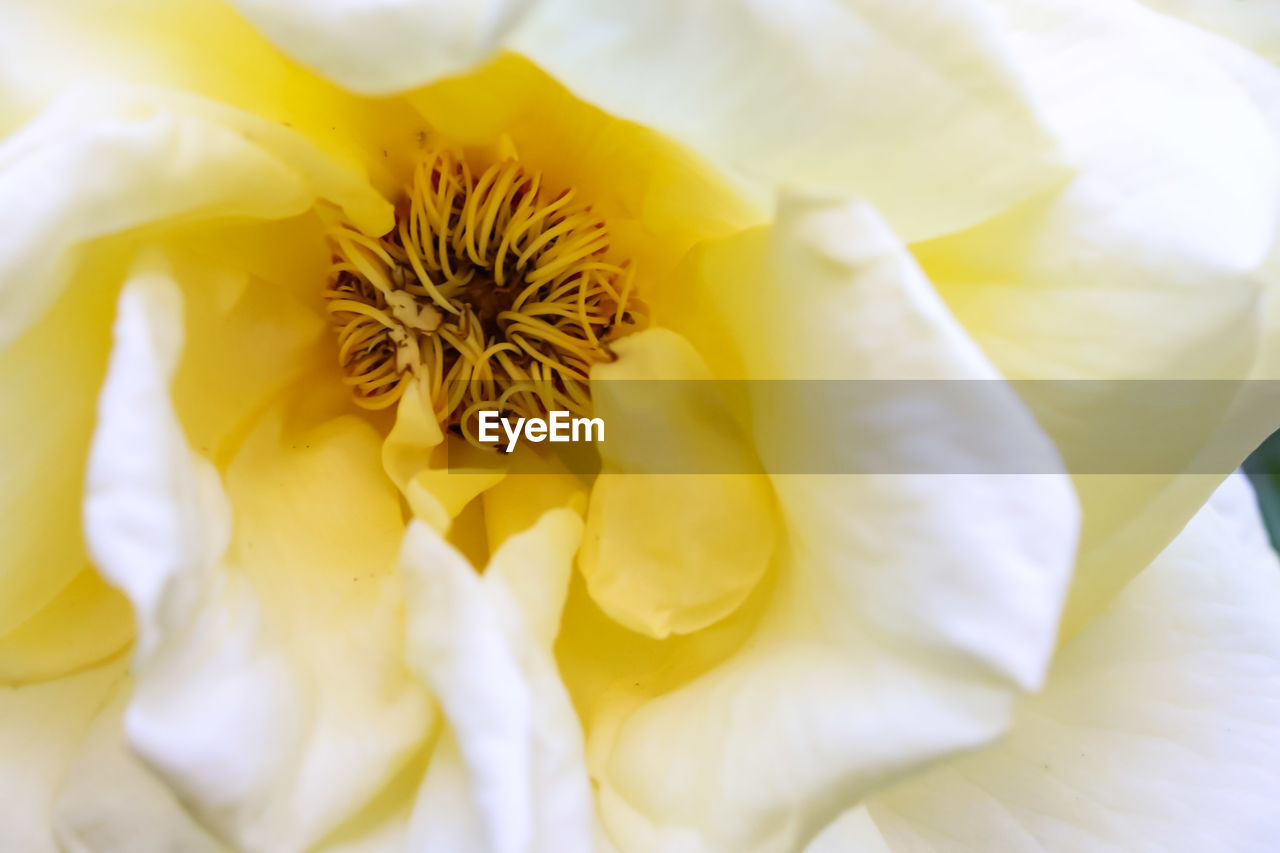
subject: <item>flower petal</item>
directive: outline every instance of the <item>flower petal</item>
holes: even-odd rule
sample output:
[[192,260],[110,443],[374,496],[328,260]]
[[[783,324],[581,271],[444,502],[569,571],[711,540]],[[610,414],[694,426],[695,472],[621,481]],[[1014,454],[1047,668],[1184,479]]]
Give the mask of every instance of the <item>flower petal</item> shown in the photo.
[[[1258,287],[1251,275],[1272,248],[1280,219],[1280,149],[1250,94],[1213,60],[1204,38],[1137,5],[1088,1],[1043,3],[1034,13],[1012,3],[1013,45],[1047,119],[1063,137],[1079,174],[1061,189],[978,228],[912,248],[959,317],[1008,376],[1039,378],[1155,378],[1238,377],[1249,367],[1256,339],[1245,322],[1256,308]],[[1101,85],[1109,86],[1106,99],[1095,96]]]
[[1233,476],[1157,559],[1136,577],[1099,617],[1062,649],[1044,693],[1025,700],[1005,741],[904,784],[870,802],[871,814],[895,850],[1202,849],[1267,850],[1280,834],[1280,725],[1275,712],[1280,696],[1280,564],[1268,543],[1248,484]]
[[356,419],[327,420],[311,427],[300,411],[286,428],[279,413],[267,418],[247,439],[228,471],[225,490],[211,465],[190,451],[169,401],[168,385],[176,369],[182,340],[180,293],[161,268],[141,267],[121,296],[112,358],[102,396],[89,471],[86,528],[91,552],[104,575],[124,590],[134,604],[139,637],[134,666],[138,684],[125,721],[130,744],[204,821],[246,851],[298,851],[315,843],[372,798],[420,747],[432,723],[427,698],[401,664],[396,582],[391,563],[402,525],[396,494],[378,473],[376,434]]
[[[189,443],[201,454],[225,467],[257,421],[302,376],[327,368],[335,373],[331,353],[322,347],[331,343],[329,328],[317,306],[288,287],[253,274],[241,262],[229,241],[217,239],[215,228],[204,235],[219,253],[211,258],[178,240],[165,253],[182,290],[186,347],[173,383],[173,403]],[[291,238],[312,237],[302,245],[318,253],[316,260],[328,258],[318,236],[319,222],[303,217],[285,222],[258,225],[269,233]],[[302,281],[318,289],[324,278],[324,270],[301,269]],[[324,375],[322,379],[337,382],[337,376]]]
[[309,3],[298,0],[233,0],[239,11],[295,58],[354,91],[372,95],[395,92],[458,73],[487,58],[532,0],[479,0],[462,5],[442,0],[408,3],[385,0],[323,0]]
[[0,688],[0,748],[6,760],[0,764],[0,848],[28,853],[58,853],[61,849],[54,836],[51,815],[57,786],[74,758],[80,742],[94,717],[121,680],[124,664],[118,660],[76,674],[34,685]]
[[343,206],[359,227],[388,230],[391,220],[390,205],[353,174],[332,163],[294,132],[250,115],[195,98],[132,89],[103,87],[72,91],[0,146],[0,202],[9,213],[9,226],[0,235],[0,345],[7,344],[48,308],[60,291],[70,260],[67,253],[87,241],[159,220],[230,217],[282,218],[304,212],[320,194]]
[[1280,5],[1273,0],[1255,0],[1245,3],[1220,3],[1213,0],[1142,0],[1148,5],[1164,13],[1181,18],[1199,26],[1217,32],[1246,46],[1272,62],[1280,62]]
[[460,554],[425,524],[413,522],[407,532],[402,553],[409,617],[408,658],[439,699],[450,725],[433,755],[415,810],[410,839],[411,850],[422,851],[490,850],[494,853],[593,851],[594,813],[584,764],[581,730],[550,653],[582,526],[577,514],[568,508],[546,512],[534,526],[507,539],[494,555],[485,576],[477,575]]
[[[1213,39],[1197,34],[1199,43],[1207,56],[1213,58],[1220,66],[1250,98],[1255,107],[1267,122],[1274,144],[1280,149],[1280,67],[1269,62],[1225,39]],[[1278,234],[1268,258],[1255,274],[1267,291],[1262,301],[1263,319],[1261,330],[1261,348],[1253,378],[1280,378],[1280,301],[1275,297],[1280,291],[1280,234]]]
[[[69,633],[59,636],[59,650],[46,646],[40,652],[50,656],[42,662],[17,649],[33,650],[17,633],[48,636],[40,625],[51,625],[63,603],[78,595],[68,586],[90,569],[79,527],[81,485],[94,416],[94,402],[110,343],[110,317],[114,291],[124,271],[120,252],[100,249],[89,254],[95,269],[79,271],[47,314],[0,353],[0,466],[0,539],[5,546],[0,555],[0,636],[13,656],[5,658],[5,682],[58,674],[63,665],[71,669],[118,650],[131,633],[131,625],[107,619],[100,643],[79,644]],[[94,611],[107,600],[100,598],[95,602],[79,600]]]
[[148,853],[176,849],[193,853],[222,853],[226,849],[195,822],[169,790],[147,770],[130,750],[124,735],[123,718],[133,683],[123,678],[110,702],[91,723],[58,787],[52,818],[59,844],[69,853]]
[[423,125],[411,108],[392,99],[363,99],[309,73],[267,40],[229,4],[220,0],[188,0],[180,5],[159,6],[146,0],[126,0],[108,5],[88,0],[51,0],[38,4],[6,4],[0,11],[0,134],[7,133],[45,108],[65,92],[91,80],[114,85],[164,87],[209,99],[297,130],[326,155],[354,170],[368,172],[375,185],[389,193],[401,183],[396,174],[411,164],[416,152],[415,137]]
[[[1061,137],[1078,175],[1062,187],[974,229],[913,247],[922,265],[957,315],[1005,375],[1021,379],[1234,379],[1248,376],[1258,356],[1262,286],[1257,270],[1272,250],[1280,223],[1280,147],[1256,101],[1215,59],[1210,37],[1134,3],[1055,0],[1034,5],[1005,3],[1012,48],[1045,119]],[[1063,624],[1067,635],[1077,630],[1174,536],[1222,477],[1191,479],[1095,476],[1076,479],[1084,512],[1081,554]],[[1101,413],[1123,409],[1154,436],[1167,433],[1167,413],[1127,397],[1125,388],[1104,381],[1082,399],[1056,399],[1036,412],[1059,444],[1106,451],[1106,430],[1094,430]],[[1241,461],[1263,437],[1243,433],[1234,450]],[[1166,471],[1183,469],[1174,458]]]
[[721,236],[766,220],[771,196],[737,176],[717,169],[689,149],[651,129],[619,118],[577,97],[533,63],[518,54],[505,53],[472,73],[440,81],[404,95],[436,133],[455,143],[504,157],[513,152],[544,175],[544,186],[557,190],[571,188],[608,222],[612,246],[618,257],[632,260],[637,271],[636,289],[657,312],[666,313],[661,298],[669,271],[692,245],[709,237]]
[[420,382],[411,382],[397,407],[395,421],[382,446],[382,463],[387,475],[402,492],[415,517],[425,521],[443,534],[469,502],[504,479],[504,471],[500,469],[468,471],[460,459],[468,452],[462,442],[447,442]]
[[804,853],[848,853],[853,850],[862,853],[890,853],[891,849],[876,826],[865,806],[859,806],[846,812],[829,826],[810,844],[804,848]]
[[[590,728],[591,767],[600,787],[605,826],[622,850],[790,850],[808,840],[841,809],[898,774],[991,739],[1004,730],[1014,695],[1039,685],[1056,639],[1056,620],[1074,554],[1075,503],[1065,476],[806,476],[781,473],[772,476],[786,530],[773,599],[754,636],[726,663],[656,699],[627,681],[602,702]],[[774,229],[747,233],[709,246],[701,261],[702,286],[729,331],[746,375],[766,379],[997,379],[995,371],[960,330],[901,246],[866,205],[786,199]],[[847,446],[900,454],[920,440],[892,415],[834,411],[828,422],[861,430],[847,435]],[[772,413],[765,396],[752,411],[765,468],[792,432],[785,413]],[[1053,457],[1034,423],[1008,391],[991,415],[1015,421]],[[972,450],[959,441],[948,450],[962,457]]]
[[84,568],[45,606],[0,640],[0,683],[22,683],[50,678],[102,660],[120,651],[132,637],[132,620],[127,600],[117,591],[107,586],[92,568]]
[[928,12],[888,0],[794,0],[783,5],[714,0],[706,3],[664,2],[601,4],[583,0],[546,0],[533,8],[509,44],[544,68],[579,96],[609,112],[656,129],[720,163],[728,163],[775,187],[856,194],[869,199],[906,239],[916,240],[975,224],[1059,178],[1053,143],[1023,96],[995,18],[981,3],[935,3]]
[[[351,173],[329,161],[289,130],[199,99],[130,88],[95,87],[92,91],[73,91],[0,146],[0,205],[7,213],[0,234],[0,392],[6,401],[0,420],[0,535],[7,544],[0,566],[0,636],[8,633],[46,607],[87,564],[74,520],[93,415],[91,399],[104,371],[112,303],[140,227],[229,216],[284,217],[308,208],[318,195],[325,195],[371,224],[390,213],[389,205]],[[117,619],[104,633],[104,642],[97,650],[68,636],[59,661],[31,662],[26,677],[86,663],[111,651],[129,629]],[[113,242],[99,239],[132,229],[134,233]],[[105,599],[92,604],[104,614],[111,606]]]
[[293,0],[239,0],[237,5],[286,51],[331,79],[360,92],[387,94],[431,83],[476,64],[501,46],[527,56],[579,96],[609,113],[654,128],[714,161],[749,173],[770,189],[779,184],[814,190],[856,192],[872,200],[902,234],[916,240],[971,225],[1042,189],[1060,176],[1052,140],[1039,124],[1008,60],[996,20],[981,4],[955,0],[927,15],[885,0],[840,3],[833,0],[801,0],[780,6],[731,2],[604,4],[575,0],[490,0],[461,9],[440,3],[402,4],[329,0],[319,6]]
[[[611,428],[601,449],[604,469],[594,482],[579,565],[592,598],[609,615],[627,627],[656,638],[699,630],[729,614],[745,599],[763,575],[773,554],[776,532],[771,489],[747,441],[721,401],[719,407],[695,390],[712,376],[691,346],[674,332],[654,328],[615,343],[616,362],[594,367],[591,373],[594,412]],[[701,473],[694,467],[646,474],[648,462],[676,460],[703,461],[723,459],[726,473]]]

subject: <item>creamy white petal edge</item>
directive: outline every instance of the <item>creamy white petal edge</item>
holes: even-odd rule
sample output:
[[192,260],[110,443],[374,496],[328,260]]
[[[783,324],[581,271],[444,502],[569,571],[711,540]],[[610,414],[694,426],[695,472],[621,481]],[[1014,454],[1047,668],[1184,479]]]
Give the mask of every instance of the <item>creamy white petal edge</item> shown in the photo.
[[[589,725],[589,756],[606,828],[619,848],[628,851],[787,851],[805,842],[841,810],[896,775],[1002,734],[1015,694],[1039,686],[1055,641],[1056,623],[1074,554],[1077,512],[1066,476],[801,476],[773,475],[786,533],[776,564],[777,586],[756,635],[722,665],[672,692],[653,697],[625,682],[600,704]],[[836,380],[997,379],[997,375],[955,323],[898,241],[867,205],[786,198],[775,226],[731,237],[705,249],[699,266],[716,314],[729,328],[749,377],[761,379],[814,378]],[[909,455],[931,427],[890,402],[882,411],[832,411],[826,424],[847,438],[846,451]],[[762,397],[753,413],[765,468],[795,434],[795,424]],[[1051,459],[1052,450],[1016,400],[1006,399],[986,415],[1020,423]],[[945,449],[961,461],[977,450],[958,441]],[[732,297],[744,286],[761,297],[749,303]],[[786,341],[786,347],[759,347],[761,340]]]
[[0,825],[0,849],[36,853],[59,853],[50,820],[56,790],[94,717],[108,700],[115,685],[122,680],[124,665],[117,661],[60,679],[22,687],[0,687],[0,752],[5,758],[0,764],[0,797],[4,810]]
[[1272,62],[1280,62],[1280,3],[1275,0],[1250,0],[1246,2],[1220,2],[1216,0],[1142,0],[1148,5],[1170,15],[1182,18],[1197,25],[1219,33],[1244,45]]
[[[342,168],[297,133],[253,115],[195,97],[146,88],[90,85],[73,88],[0,146],[0,327],[0,347],[26,346],[23,357],[41,362],[42,370],[14,360],[5,365],[0,387],[6,404],[0,416],[0,481],[1,580],[6,594],[0,602],[0,631],[8,632],[50,602],[85,564],[79,538],[58,532],[77,525],[79,480],[92,423],[92,402],[105,360],[107,329],[129,239],[198,221],[225,217],[276,220],[304,213],[321,197],[338,204],[372,228],[391,220],[391,207],[354,170]],[[36,326],[58,299],[74,271],[82,288],[56,325]],[[77,266],[88,243],[101,253],[116,250],[122,261],[86,271]]]
[[580,97],[608,112],[655,129],[722,165],[761,181],[767,195],[776,186],[861,195],[876,204],[901,236],[911,241],[973,225],[1063,178],[1053,138],[1039,123],[1007,56],[998,22],[983,3],[957,0],[935,5],[929,14],[894,0],[790,0],[786,4],[669,0],[638,3],[553,0],[452,5],[391,3],[386,0],[237,0],[236,5],[286,52],[343,86],[366,93],[392,94],[469,69],[503,46],[528,57]]
[[1020,851],[1071,850],[1182,851],[1226,850],[1267,853],[1280,844],[1280,741],[1280,563],[1268,541],[1248,483],[1238,474],[1227,481],[1165,551],[1127,587],[1096,620],[1061,650],[1044,693],[1022,700],[1009,735],[995,745],[909,781],[872,799],[866,808],[842,817],[808,851],[814,853],[875,849],[864,844],[884,844],[896,851]]
[[452,0],[314,0],[304,3],[275,0],[236,0],[234,5],[269,37],[285,47],[294,57],[354,91],[374,95],[400,91],[468,69],[491,55],[535,0],[473,0],[463,3]]
[[[345,846],[343,825],[426,745],[432,723],[424,690],[395,676],[402,658],[433,691],[450,724],[432,753],[412,811],[394,815],[376,844],[421,851],[591,851],[598,838],[580,728],[550,653],[583,522],[571,509],[554,510],[497,550],[483,578],[429,526],[415,522],[406,535],[400,558],[408,625],[403,638],[395,630],[396,575],[382,577],[382,592],[366,600],[342,585],[343,612],[336,612],[322,590],[358,570],[364,587],[378,588],[380,566],[350,564],[338,573],[321,560],[265,569],[233,545],[232,511],[238,528],[271,508],[259,505],[234,462],[224,485],[211,465],[190,451],[169,402],[168,386],[181,350],[180,294],[158,258],[148,257],[136,269],[120,298],[113,349],[90,466],[85,526],[93,556],[105,575],[131,597],[139,625],[133,691],[123,721],[131,748],[212,828],[242,850],[363,849]],[[63,795],[57,820],[65,838],[111,839],[130,817],[166,811],[155,791],[135,802],[93,800],[82,788]],[[287,469],[272,459],[251,460],[272,484],[298,477],[314,493],[307,465]],[[295,511],[303,498],[281,493],[306,537],[323,536]],[[261,532],[252,539],[257,549],[282,558],[289,552]],[[370,477],[381,478],[372,436],[363,461]],[[346,483],[339,501],[377,502]],[[288,613],[279,593],[318,612]],[[174,824],[188,837],[211,843],[195,826]],[[336,424],[309,433],[313,450]],[[360,532],[379,539],[377,526],[364,519]],[[340,458],[321,455],[324,469],[340,466]]]
[[432,756],[411,822],[409,849],[419,853],[482,851],[499,853],[589,853],[597,848],[594,808],[585,766],[582,731],[551,654],[575,553],[582,535],[582,521],[574,510],[564,508],[547,511],[534,526],[504,541],[482,577],[425,522],[411,522],[401,554],[410,616],[407,655],[413,669],[437,694],[450,726]]
[[[394,583],[387,566],[362,564],[359,551],[288,566],[288,548],[259,530],[247,547],[233,548],[232,504],[213,466],[189,450],[169,400],[169,383],[178,360],[182,336],[180,294],[157,259],[146,260],[121,294],[111,357],[90,459],[85,512],[86,540],[102,574],[127,594],[134,606],[138,635],[133,664],[136,683],[124,722],[131,746],[204,821],[244,851],[301,851],[323,838],[373,795],[421,748],[433,719],[425,692],[400,669]],[[351,479],[340,483],[336,495],[293,459],[262,470],[275,482],[311,490],[317,502],[377,503]],[[321,529],[310,529],[304,496],[285,492],[278,496],[300,529],[274,532],[280,538],[302,537],[332,550]],[[345,446],[313,458],[329,469],[360,448]],[[354,594],[342,582],[359,571],[371,592]],[[351,507],[373,541],[379,538],[378,528],[359,506]],[[366,465],[376,474],[377,440],[365,438]],[[236,515],[236,527],[270,510],[250,504],[250,513]],[[334,436],[314,435],[313,442],[356,440],[334,427]],[[334,593],[343,595],[343,609],[334,609]],[[266,560],[254,562],[255,543]],[[334,527],[334,519],[321,517],[317,523]],[[387,507],[396,508],[388,486]]]
[[157,221],[241,216],[276,220],[304,212],[321,196],[341,206],[357,226],[380,234],[392,221],[392,207],[356,173],[337,166],[300,135],[280,125],[212,101],[157,89],[85,85],[73,88],[0,146],[0,200],[6,212],[6,228],[0,231],[0,345],[8,344],[55,300],[76,251],[86,241]]
[[[992,0],[1003,10],[1011,47],[1031,97],[1060,138],[1077,175],[1060,189],[968,231],[913,247],[932,280],[964,325],[1005,375],[1023,380],[1228,379],[1248,377],[1267,343],[1260,320],[1269,303],[1259,267],[1274,249],[1280,220],[1280,138],[1276,134],[1274,83],[1280,72],[1238,46],[1127,0]],[[1275,403],[1262,416],[1215,401],[1179,420],[1178,454],[1207,440],[1211,430],[1192,422],[1222,415],[1224,437],[1215,437],[1221,456],[1233,455],[1216,476],[1085,477],[1078,480],[1085,521],[1081,552],[1064,620],[1067,635],[1078,629],[1166,545],[1225,475],[1275,427]],[[1098,422],[1128,407],[1128,422],[1159,438],[1169,420],[1157,404],[1140,405],[1131,390],[1103,380],[1087,393],[1059,394],[1036,412],[1069,458],[1091,460],[1098,451],[1121,452]],[[1184,470],[1171,448],[1165,472]]]

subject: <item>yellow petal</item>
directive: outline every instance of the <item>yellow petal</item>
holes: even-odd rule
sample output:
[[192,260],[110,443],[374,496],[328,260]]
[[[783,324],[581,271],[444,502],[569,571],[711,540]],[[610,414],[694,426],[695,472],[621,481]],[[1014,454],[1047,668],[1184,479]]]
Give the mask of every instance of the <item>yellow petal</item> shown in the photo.
[[[207,101],[137,89],[101,88],[91,93],[73,91],[0,146],[0,203],[9,214],[0,236],[0,378],[7,404],[0,416],[0,451],[5,480],[0,488],[0,533],[8,544],[0,565],[0,636],[45,606],[85,565],[78,529],[78,497],[92,416],[92,398],[104,367],[112,302],[133,244],[125,237],[110,245],[103,238],[168,220],[195,221],[215,216],[286,217],[306,209],[322,194],[370,225],[391,214],[389,205],[352,173],[331,162],[290,131]],[[68,645],[65,666],[77,665]]]
[[[260,416],[299,378],[320,368],[333,368],[327,325],[313,305],[302,301],[288,289],[252,275],[225,255],[214,258],[179,249],[166,253],[183,290],[187,346],[174,383],[174,404],[191,446],[218,463],[225,464]],[[321,379],[337,384],[336,370]],[[318,241],[307,244],[320,251],[319,258],[326,257]],[[324,273],[306,280],[318,287]]]
[[[592,369],[592,389],[596,414],[606,423],[606,440],[601,446],[604,468],[592,486],[584,545],[578,561],[592,598],[609,615],[627,627],[656,638],[699,630],[727,615],[743,601],[763,575],[773,554],[775,530],[771,490],[746,439],[722,404],[719,408],[697,389],[712,376],[689,344],[669,331],[654,328],[616,343],[617,361]],[[649,474],[647,462],[723,460],[725,473],[707,473],[673,462],[675,473]],[[642,387],[651,380],[658,389],[675,386],[675,394],[647,393]]]
[[862,853],[888,853],[892,850],[880,832],[864,805],[848,811],[826,829],[810,844],[804,848],[804,853],[848,853],[853,850]]
[[383,444],[382,463],[387,474],[403,493],[415,517],[423,520],[443,534],[473,499],[503,479],[504,471],[491,465],[484,470],[468,470],[463,457],[470,452],[461,442],[451,442],[449,447],[444,446],[445,440],[421,384],[412,381],[397,407],[394,425]]
[[[777,472],[772,477],[785,527],[776,588],[756,633],[725,662],[674,691],[654,697],[621,684],[591,719],[589,748],[607,830],[623,850],[791,849],[805,842],[845,807],[896,775],[992,739],[1003,731],[1014,696],[1039,684],[1054,646],[1058,614],[1074,554],[1077,510],[1065,476],[946,475],[806,476]],[[867,205],[785,199],[775,227],[718,242],[704,253],[703,283],[737,346],[736,357],[750,376],[774,379],[997,379],[997,374],[947,312],[903,248]],[[927,439],[963,459],[971,450],[938,430],[903,431],[892,409],[879,414],[832,412],[831,423],[859,426],[846,443],[893,455]],[[786,418],[762,404],[752,410],[765,467],[788,435]],[[1007,390],[997,415],[1019,421],[1033,440],[1039,429]]]
[[78,573],[50,602],[0,640],[0,683],[12,684],[46,679],[102,660],[120,651],[132,638],[132,621],[128,603],[118,591],[106,585],[92,568],[85,568]]
[[512,456],[507,476],[499,483],[485,490],[482,496],[489,553],[496,553],[509,537],[531,527],[549,510],[568,507],[581,517],[586,515],[589,484],[567,472],[557,458],[540,456],[521,446]]
[[415,152],[414,138],[423,127],[411,109],[394,99],[365,99],[341,90],[300,67],[254,29],[231,5],[217,0],[187,0],[180,5],[157,5],[146,0],[122,0],[109,7],[91,0],[52,0],[40,4],[6,5],[0,12],[0,133],[6,133],[39,112],[63,92],[87,82],[151,86],[198,95],[298,130],[329,157],[349,168],[368,172],[374,184],[385,193],[396,191]]
[[[0,540],[6,544],[0,556],[0,636],[23,630],[20,626],[40,620],[39,612],[56,610],[55,598],[76,576],[89,568],[80,531],[80,493],[94,413],[93,402],[105,366],[113,292],[123,272],[121,252],[96,251],[89,255],[94,269],[81,271],[45,317],[0,354],[0,458]],[[114,626],[105,632],[104,646],[120,635]],[[26,664],[13,659],[14,677]],[[88,649],[90,656],[83,664],[100,655],[99,649]],[[31,661],[37,669],[52,663]],[[76,666],[74,654],[64,662]]]
[[766,220],[771,195],[733,175],[712,167],[705,159],[651,129],[617,117],[579,98],[523,57],[505,53],[473,73],[445,80],[404,95],[436,132],[457,143],[493,151],[514,150],[522,160],[543,173],[546,186],[558,189],[571,188],[606,219],[616,257],[630,261],[636,270],[636,290],[649,305],[657,323],[669,325],[674,314],[683,309],[670,274],[688,250],[704,239],[721,236]]
[[[543,171],[553,186],[573,187],[610,220],[639,220],[651,237],[626,249],[658,253],[684,250],[692,239],[722,234],[761,220],[769,199],[752,193],[752,187],[735,175],[717,173],[695,154],[648,127],[625,120],[577,96],[523,56],[504,53],[472,73],[444,80],[404,95],[435,130],[460,144],[498,149],[508,145],[520,157]],[[655,261],[641,255],[642,269],[653,268]]]

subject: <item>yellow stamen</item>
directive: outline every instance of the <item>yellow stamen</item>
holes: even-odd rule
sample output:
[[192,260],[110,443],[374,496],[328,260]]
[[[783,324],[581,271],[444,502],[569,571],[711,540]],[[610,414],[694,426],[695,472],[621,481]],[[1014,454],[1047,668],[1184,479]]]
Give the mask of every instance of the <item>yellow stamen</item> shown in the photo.
[[411,381],[422,381],[441,427],[452,427],[477,444],[470,422],[481,409],[494,409],[526,417],[544,417],[551,409],[566,409],[579,416],[590,416],[589,372],[592,365],[613,359],[608,343],[645,322],[643,305],[634,297],[635,265],[611,258],[608,228],[587,206],[575,203],[572,188],[552,195],[544,189],[541,175],[508,158],[474,175],[464,157],[447,149],[430,149],[418,163],[395,229],[377,240],[340,225],[328,232],[335,256],[325,294],[327,307],[338,333],[338,359],[358,405],[372,409],[394,405]]

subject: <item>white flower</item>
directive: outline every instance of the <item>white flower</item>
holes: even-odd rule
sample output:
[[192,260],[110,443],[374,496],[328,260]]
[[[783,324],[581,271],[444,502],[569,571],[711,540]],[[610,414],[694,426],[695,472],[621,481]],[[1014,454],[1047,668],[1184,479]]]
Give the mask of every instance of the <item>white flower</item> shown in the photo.
[[[1271,35],[1244,11],[1188,3],[835,0],[681,2],[293,0],[112,5],[0,3],[0,413],[0,692],[0,847],[17,850],[468,851],[777,851],[926,846],[1269,849],[1280,835],[1269,805],[1280,789],[1270,688],[1280,656],[1269,616],[1280,581],[1244,484],[1215,474],[1094,474],[1072,465],[1077,449],[1121,452],[1122,391],[1104,381],[1069,399],[1022,400],[1002,388],[984,411],[1050,463],[1034,474],[811,476],[789,470],[796,420],[757,382],[722,407],[680,397],[653,413],[606,392],[611,381],[654,378],[754,380],[1251,379],[1279,372],[1280,81]],[[641,331],[582,321],[581,366],[623,438],[590,482],[531,452],[484,471],[447,470],[485,458],[447,433],[458,413],[434,367],[490,363],[462,342],[429,352],[472,299],[423,235],[485,275],[504,269],[471,235],[507,227],[521,198],[542,211],[569,188],[607,226],[609,247],[575,311],[633,274]],[[1166,452],[1171,473],[1199,453],[1236,463],[1277,424],[1248,384],[1170,418],[1139,411],[1136,434]],[[832,470],[928,451],[967,459],[982,448],[896,407],[833,411],[842,446]],[[550,189],[453,219],[398,205],[426,151],[459,151],[458,186],[481,199],[489,164],[518,163]],[[417,354],[388,364],[340,355],[325,317],[363,316],[350,295],[384,275],[397,283],[382,326]],[[715,455],[746,475],[652,477],[630,471],[637,442],[656,439],[674,454]],[[345,377],[363,404],[394,379],[396,409],[370,415],[353,406]],[[597,257],[586,241],[539,267]],[[448,298],[405,285],[437,276]]]

